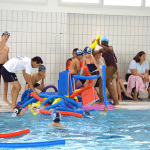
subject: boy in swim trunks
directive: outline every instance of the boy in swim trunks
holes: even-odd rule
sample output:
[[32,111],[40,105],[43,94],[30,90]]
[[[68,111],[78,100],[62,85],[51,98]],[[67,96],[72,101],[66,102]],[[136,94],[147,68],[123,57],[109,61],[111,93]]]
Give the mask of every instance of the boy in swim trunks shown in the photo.
[[27,83],[28,82],[30,86],[30,88],[36,93],[34,94],[39,94],[35,91],[31,78],[31,68],[38,68],[43,62],[41,58],[37,56],[31,59],[24,56],[20,56],[13,58],[8,61],[2,66],[1,70],[2,76],[4,80],[4,82],[9,83],[13,85],[11,92],[12,99],[11,112],[16,107],[16,103],[19,93],[21,89],[21,86],[18,81],[17,77],[15,73],[19,71],[23,71],[23,75]]
[[[66,63],[66,70],[70,68],[71,61],[76,58],[77,58],[77,56],[76,52],[78,49],[79,48],[75,48],[73,51],[72,56],[73,54],[73,57],[68,59]],[[80,59],[80,67],[81,69],[83,64],[81,60]]]
[[[32,80],[32,82],[35,88],[41,91],[43,91],[44,87],[45,87],[44,84],[44,80],[46,76],[45,74],[46,68],[44,65],[39,66],[39,70],[38,68],[39,72],[34,74],[33,74],[31,78]],[[28,83],[26,83],[25,89],[26,91],[29,87]],[[42,84],[40,84],[36,82],[40,82],[38,81],[42,80],[41,83]]]
[[[8,56],[9,50],[9,48],[6,44],[6,43],[8,40],[10,36],[10,32],[9,34],[6,30],[4,33],[2,33],[0,44],[0,84],[1,82],[1,69],[2,65],[8,61],[9,60]],[[4,81],[4,94],[3,101],[7,103],[8,105],[12,105],[11,104],[7,99],[8,84],[9,83],[5,83]]]

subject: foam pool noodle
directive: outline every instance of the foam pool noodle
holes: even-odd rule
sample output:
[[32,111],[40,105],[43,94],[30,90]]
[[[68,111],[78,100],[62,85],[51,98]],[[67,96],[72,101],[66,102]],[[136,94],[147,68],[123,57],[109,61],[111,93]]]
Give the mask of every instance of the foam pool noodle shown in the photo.
[[95,41],[95,42],[89,47],[93,50],[98,43],[99,38],[100,40],[100,35],[98,35]]

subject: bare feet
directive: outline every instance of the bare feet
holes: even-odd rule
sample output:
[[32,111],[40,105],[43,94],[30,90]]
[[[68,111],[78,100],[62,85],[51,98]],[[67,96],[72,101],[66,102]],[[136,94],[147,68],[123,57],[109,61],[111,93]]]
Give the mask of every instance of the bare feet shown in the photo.
[[125,93],[126,96],[130,98],[132,98],[132,97],[129,93]]
[[11,104],[8,100],[3,98],[3,101],[7,103],[7,104],[11,106]]
[[109,109],[109,107],[104,107],[104,111],[99,115],[105,115],[105,114]]
[[120,102],[122,102],[122,99],[117,100]]
[[118,102],[114,102],[113,105],[116,106],[116,105],[120,105],[120,103]]
[[99,101],[94,104],[98,104],[101,105],[105,103],[103,101]]
[[139,102],[141,101],[138,99],[138,98],[133,96],[134,101]]

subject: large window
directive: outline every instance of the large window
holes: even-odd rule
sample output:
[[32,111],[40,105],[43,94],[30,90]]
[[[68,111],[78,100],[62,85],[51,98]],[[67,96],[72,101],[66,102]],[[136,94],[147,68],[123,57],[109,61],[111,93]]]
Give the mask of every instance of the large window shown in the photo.
[[145,0],[145,5],[146,7],[150,7],[150,0]]
[[115,6],[113,5],[118,6],[139,6],[140,8],[141,4],[141,0],[104,0],[104,5],[108,5],[113,6],[111,5]]
[[99,3],[99,0],[62,0],[62,2],[68,2],[81,3]]

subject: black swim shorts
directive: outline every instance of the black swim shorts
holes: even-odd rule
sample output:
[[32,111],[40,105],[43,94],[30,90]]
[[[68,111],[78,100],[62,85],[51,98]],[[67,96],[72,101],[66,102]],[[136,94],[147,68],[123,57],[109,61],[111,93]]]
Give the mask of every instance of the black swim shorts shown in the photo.
[[3,65],[1,68],[1,73],[4,80],[4,82],[13,82],[18,81],[17,77],[15,73],[8,72]]

